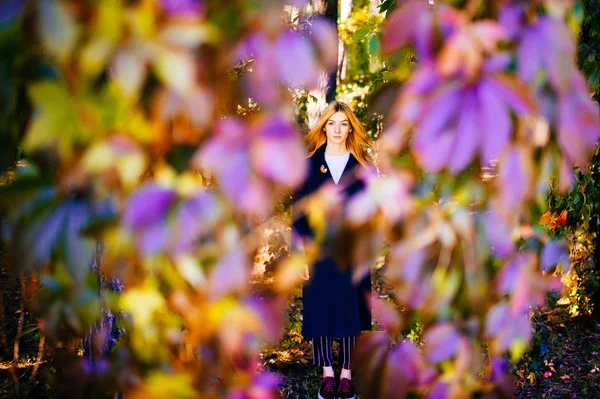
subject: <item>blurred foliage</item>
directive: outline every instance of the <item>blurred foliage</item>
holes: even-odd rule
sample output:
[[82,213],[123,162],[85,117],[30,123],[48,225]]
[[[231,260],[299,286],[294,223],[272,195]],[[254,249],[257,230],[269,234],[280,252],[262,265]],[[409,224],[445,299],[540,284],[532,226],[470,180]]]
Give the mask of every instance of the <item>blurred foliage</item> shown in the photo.
[[[50,343],[72,347],[98,325],[99,332],[89,344],[92,357],[67,356],[57,361],[56,393],[67,397],[130,397],[277,398],[278,377],[265,369],[259,351],[280,341],[292,351],[299,340],[300,313],[296,291],[302,282],[303,265],[317,254],[280,251],[289,229],[285,205],[289,192],[303,182],[306,172],[301,126],[312,98],[304,94],[319,86],[321,71],[335,66],[336,29],[306,12],[305,1],[291,0],[295,9],[279,1],[155,0],[124,1],[12,0],[0,5],[0,46],[7,51],[0,67],[3,100],[0,127],[12,166],[21,147],[23,158],[0,189],[7,262],[15,273],[31,272],[42,285],[31,304]],[[388,291],[371,297],[379,331],[361,336],[357,351],[357,377],[362,398],[432,397],[511,397],[512,385],[506,374],[507,357],[516,364],[524,355],[532,337],[531,309],[545,305],[549,291],[560,291],[559,273],[566,268],[566,247],[557,234],[589,209],[577,191],[570,209],[555,203],[547,214],[548,181],[563,194],[572,186],[572,166],[586,164],[599,137],[600,117],[575,62],[575,34],[583,15],[578,1],[484,2],[385,1],[374,15],[360,1],[340,30],[348,51],[346,77],[339,87],[340,99],[350,102],[378,140],[378,175],[367,170],[362,176],[366,188],[343,205],[330,186],[296,204],[321,234],[306,249],[334,241],[333,257],[352,260],[358,275],[385,254]],[[283,237],[274,242],[268,282],[251,284],[253,266],[267,236],[275,231]],[[112,330],[100,322],[105,311],[120,315],[117,328],[125,332],[107,356],[103,355]],[[123,285],[123,293],[102,290],[94,271]],[[284,310],[289,301],[288,325],[284,330]]]
[[[600,231],[600,192],[598,178],[600,171],[600,147],[596,147],[589,164],[576,170],[574,185],[568,193],[562,194],[553,188],[548,195],[549,212],[554,214],[567,213],[566,223],[556,229],[551,229],[554,235],[568,237],[571,243],[571,251],[572,269],[565,281],[567,287],[566,296],[559,304],[568,305],[570,315],[588,315],[593,312],[597,319],[600,314],[600,302],[598,302],[600,287],[600,270],[598,258]],[[581,4],[583,12],[577,55],[577,64],[587,79],[592,96],[597,102],[600,86],[600,72],[596,58],[600,50],[600,4],[596,1],[585,0]]]
[[337,88],[337,96],[339,100],[350,104],[358,117],[365,125],[371,138],[376,139],[382,131],[382,116],[369,111],[370,97],[389,77],[389,68],[384,66],[381,58],[380,39],[381,28],[384,20],[383,14],[379,13],[373,14],[368,5],[361,6],[355,5],[349,17],[344,21],[338,24],[340,38],[344,44],[344,63],[342,67],[345,75],[343,79],[339,76],[340,81]]
[[600,72],[598,58],[600,55],[600,5],[597,1],[589,0],[584,0],[582,5],[584,13],[581,28],[577,58],[578,64],[584,74],[588,80],[589,87],[593,92],[596,99],[600,88]]

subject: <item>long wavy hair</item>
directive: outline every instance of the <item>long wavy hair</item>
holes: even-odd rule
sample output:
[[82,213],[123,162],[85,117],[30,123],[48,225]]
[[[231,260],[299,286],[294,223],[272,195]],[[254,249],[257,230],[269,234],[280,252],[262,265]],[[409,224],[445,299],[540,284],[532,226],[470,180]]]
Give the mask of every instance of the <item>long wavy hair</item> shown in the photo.
[[327,139],[324,127],[327,121],[337,112],[343,112],[347,117],[352,130],[348,133],[345,144],[348,151],[352,153],[359,163],[364,166],[373,162],[366,149],[372,146],[372,141],[369,137],[364,127],[347,104],[338,101],[334,101],[327,106],[318,122],[310,129],[305,138],[308,148],[309,156],[313,155],[319,147],[326,143]]

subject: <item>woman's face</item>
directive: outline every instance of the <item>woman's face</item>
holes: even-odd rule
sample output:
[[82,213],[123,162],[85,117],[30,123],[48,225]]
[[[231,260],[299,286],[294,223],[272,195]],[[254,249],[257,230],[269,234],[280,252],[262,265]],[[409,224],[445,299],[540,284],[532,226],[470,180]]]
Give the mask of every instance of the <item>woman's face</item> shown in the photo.
[[326,134],[327,139],[328,143],[341,144],[345,145],[346,140],[351,129],[350,123],[345,113],[340,111],[332,115],[327,121],[324,126]]

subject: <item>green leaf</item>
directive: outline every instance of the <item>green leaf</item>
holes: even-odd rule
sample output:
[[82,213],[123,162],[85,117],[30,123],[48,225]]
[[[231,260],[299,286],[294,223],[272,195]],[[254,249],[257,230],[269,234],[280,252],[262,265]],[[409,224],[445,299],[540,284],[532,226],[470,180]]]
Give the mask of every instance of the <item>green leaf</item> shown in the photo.
[[81,287],[85,279],[86,273],[91,269],[95,246],[93,241],[79,234],[91,216],[91,210],[88,205],[80,202],[70,201],[63,206],[67,208],[68,215],[65,221],[65,226],[63,248],[63,253],[62,253],[66,268],[77,287]]
[[85,127],[77,121],[75,103],[79,108],[86,105],[81,101],[74,100],[61,82],[47,80],[30,86],[29,95],[35,107],[32,119],[23,142],[24,149],[28,151],[49,150],[56,151],[62,159],[72,156],[74,146],[89,139],[91,135],[89,130],[90,126]]
[[107,229],[117,226],[120,220],[118,216],[110,215],[104,215],[102,216],[92,217],[81,230],[81,235],[90,238],[99,238],[102,233]]
[[380,41],[378,36],[374,35],[368,40],[369,52],[372,54],[376,54],[380,53]]
[[52,182],[50,178],[46,176],[33,176],[19,179],[16,180],[7,185],[0,186],[0,207],[6,207],[11,208],[33,197],[42,189],[49,186]]
[[372,33],[371,30],[370,30],[366,28],[359,28],[354,35],[353,38],[356,41],[360,41],[365,39]]

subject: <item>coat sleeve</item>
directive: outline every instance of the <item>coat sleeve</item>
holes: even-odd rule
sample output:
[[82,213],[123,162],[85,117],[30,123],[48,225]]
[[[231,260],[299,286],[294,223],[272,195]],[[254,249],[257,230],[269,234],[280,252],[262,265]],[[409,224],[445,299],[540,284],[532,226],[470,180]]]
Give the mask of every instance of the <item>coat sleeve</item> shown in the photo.
[[292,237],[302,238],[307,237],[313,237],[313,233],[308,221],[306,214],[298,209],[296,205],[299,201],[311,193],[311,183],[312,169],[311,162],[308,162],[308,170],[307,177],[301,187],[292,194]]

